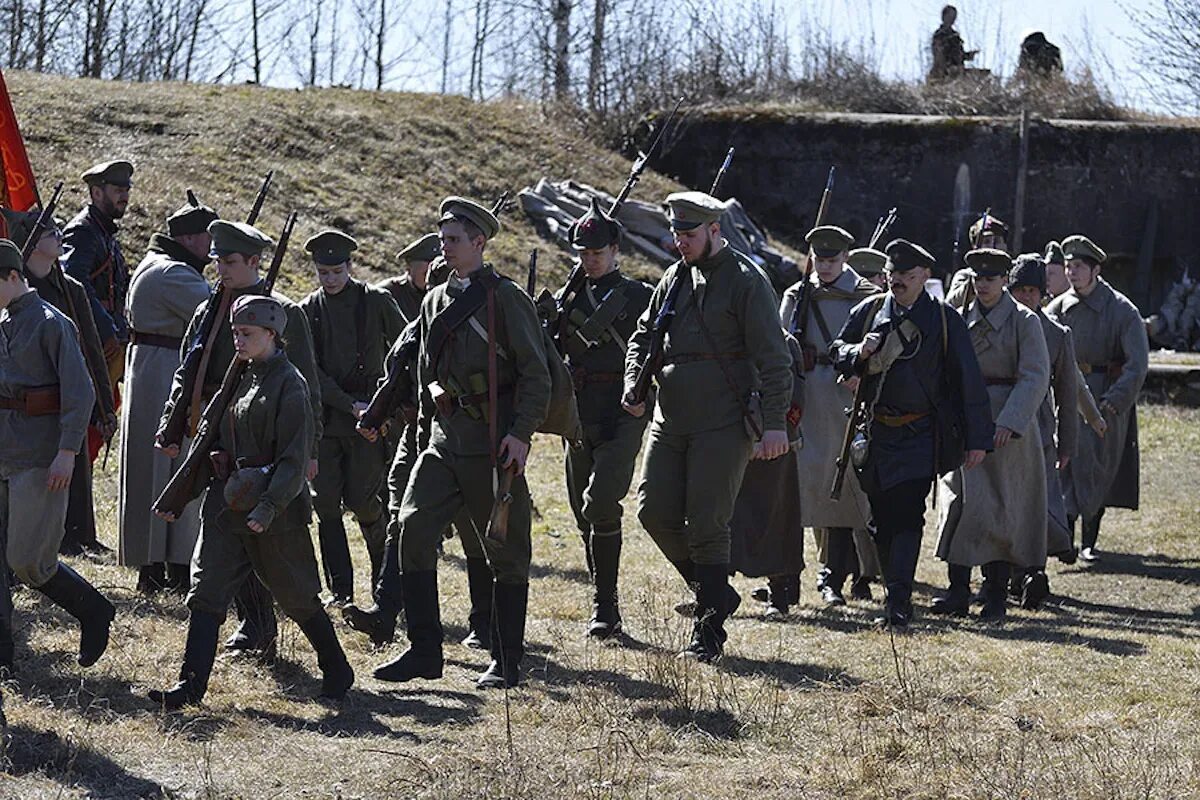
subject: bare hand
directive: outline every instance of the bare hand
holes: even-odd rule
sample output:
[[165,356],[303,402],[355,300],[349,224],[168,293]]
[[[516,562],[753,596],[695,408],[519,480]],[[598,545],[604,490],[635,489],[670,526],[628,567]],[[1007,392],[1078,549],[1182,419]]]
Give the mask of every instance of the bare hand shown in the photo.
[[318,475],[319,467],[317,459],[311,459],[308,464],[305,476],[306,480],[311,482]]
[[1090,423],[1090,427],[1102,438],[1104,438],[1108,428],[1107,420],[1102,416],[1097,418],[1092,422]]
[[964,463],[965,468],[969,470],[979,466],[983,461],[987,452],[983,450],[970,450],[967,451]]
[[356,427],[356,431],[365,439],[370,442],[376,442],[379,437],[379,430],[375,428],[371,428],[363,427],[361,424]]
[[842,384],[849,392],[853,394],[857,392],[860,381],[860,377],[858,376],[842,377],[840,380]]
[[788,452],[789,444],[786,431],[776,430],[769,430],[764,432],[763,437],[755,446],[752,456],[752,460],[773,460],[782,456]]
[[102,436],[105,441],[110,441],[115,434],[118,428],[118,420],[115,414],[111,414],[104,419],[99,427]]
[[857,357],[859,361],[864,361],[870,358],[879,348],[882,342],[883,334],[876,332],[871,332],[866,335],[859,348]]
[[263,533],[265,529],[263,525],[260,522],[252,520],[248,520],[246,524],[248,529],[255,533]]
[[510,434],[504,437],[500,444],[498,455],[503,468],[515,468],[515,475],[523,475],[530,448],[529,444]]
[[170,512],[154,511],[155,515],[167,522],[172,523],[176,521],[176,515]]
[[631,404],[624,399],[622,401],[622,407],[625,411],[627,413],[636,418],[641,418],[646,413],[646,406],[645,402],[635,404]]
[[165,445],[161,437],[156,437],[155,442],[155,447],[171,459],[176,458],[180,453],[180,446],[176,444]]
[[994,449],[998,450],[1007,445],[1011,440],[1014,434],[1011,429],[1001,426],[997,426],[994,435]]
[[352,413],[356,419],[361,419],[363,415],[368,407],[368,403],[359,401],[353,402]]
[[59,450],[47,471],[47,487],[49,491],[56,492],[65,489],[69,486],[73,472],[76,454],[67,450]]

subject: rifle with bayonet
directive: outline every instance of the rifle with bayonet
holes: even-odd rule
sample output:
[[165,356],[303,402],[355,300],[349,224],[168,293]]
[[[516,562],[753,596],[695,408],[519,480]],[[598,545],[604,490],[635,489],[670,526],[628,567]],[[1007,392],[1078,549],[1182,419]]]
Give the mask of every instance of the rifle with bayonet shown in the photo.
[[[182,392],[177,403],[172,407],[171,412],[160,427],[157,437],[163,446],[181,446],[188,434],[196,432],[200,420],[202,404],[203,376],[206,371],[216,333],[228,313],[230,302],[230,295],[219,280],[180,366],[182,373]],[[255,224],[264,204],[273,179],[273,170],[266,174],[247,219],[247,224]],[[189,200],[194,197],[189,191]]]
[[[204,409],[186,458],[153,505],[153,510],[160,515],[177,518],[187,504],[200,493],[197,485],[217,439],[222,419],[227,411],[247,366],[247,362],[235,357],[231,361],[223,377],[220,388]],[[289,214],[277,244],[263,287],[263,295],[269,296],[278,277],[298,215],[294,211]]]
[[[814,269],[815,252],[810,246],[798,290],[798,294],[788,329],[803,346],[805,342],[805,334],[812,298],[811,276]],[[819,227],[825,223],[828,208],[834,185],[836,166],[831,166],[828,174],[827,181],[818,209],[813,228]]]
[[735,148],[730,147],[721,166],[718,171],[715,177],[709,193],[712,197],[717,198],[720,186],[730,166],[734,156]]
[[[554,320],[548,324],[552,327],[553,338],[560,354],[565,354],[565,328],[569,304],[583,287],[586,277],[581,263],[577,262],[570,271],[563,288],[554,302],[554,307],[550,314]],[[616,219],[620,209],[627,200],[643,174],[649,159],[658,147],[666,131],[678,112],[684,98],[681,96],[656,132],[655,136],[646,150],[638,154],[631,167],[629,175],[624,185],[610,207],[608,214],[611,218]],[[548,303],[539,298],[537,301],[545,316]]]
[[[851,405],[847,410],[848,417],[839,454],[836,460],[835,473],[829,495],[832,500],[839,500],[844,482],[846,471],[850,462],[851,451],[857,431],[865,425],[868,408],[864,396],[865,376],[860,376],[854,392]],[[891,227],[897,220],[897,210],[894,206],[886,215],[880,218],[869,242],[868,246],[875,249]]]

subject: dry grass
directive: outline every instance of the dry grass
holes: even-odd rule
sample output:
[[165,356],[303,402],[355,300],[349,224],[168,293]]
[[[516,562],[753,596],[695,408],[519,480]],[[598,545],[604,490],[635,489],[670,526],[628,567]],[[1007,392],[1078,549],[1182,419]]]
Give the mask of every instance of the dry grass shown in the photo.
[[[174,677],[183,644],[184,614],[175,600],[145,600],[132,593],[133,575],[105,561],[79,564],[120,606],[111,650],[96,668],[80,672],[71,661],[76,635],[70,620],[29,591],[18,592],[20,678],[5,685],[11,740],[7,772],[0,775],[0,797],[582,797],[675,796],[1132,798],[1187,797],[1200,791],[1195,710],[1200,563],[1194,552],[1200,465],[1200,412],[1148,406],[1144,411],[1145,510],[1110,513],[1102,542],[1114,551],[1094,567],[1051,567],[1057,598],[1038,614],[1016,610],[1004,628],[922,619],[912,634],[895,639],[870,627],[874,604],[856,603],[837,613],[818,609],[808,573],[803,608],[785,623],[761,623],[749,601],[732,624],[727,658],[719,668],[675,660],[687,630],[670,609],[683,589],[643,531],[631,525],[624,562],[623,596],[628,638],[623,644],[599,645],[581,636],[589,602],[580,547],[562,496],[558,447],[544,438],[537,445],[531,480],[543,517],[536,525],[528,684],[510,695],[512,741],[507,740],[505,697],[476,692],[471,678],[483,665],[484,655],[450,643],[445,679],[399,688],[370,680],[369,667],[395,650],[372,654],[359,636],[341,629],[360,684],[340,709],[307,700],[317,687],[315,660],[292,623],[283,625],[284,662],[273,670],[238,662],[219,662],[206,706],[181,715],[161,716],[140,695]],[[449,640],[462,636],[467,606],[460,550],[451,543],[440,576]],[[98,479],[106,541],[112,542],[112,472]],[[944,584],[941,565],[927,552],[918,577],[928,585]],[[754,582],[737,580],[744,594]]]

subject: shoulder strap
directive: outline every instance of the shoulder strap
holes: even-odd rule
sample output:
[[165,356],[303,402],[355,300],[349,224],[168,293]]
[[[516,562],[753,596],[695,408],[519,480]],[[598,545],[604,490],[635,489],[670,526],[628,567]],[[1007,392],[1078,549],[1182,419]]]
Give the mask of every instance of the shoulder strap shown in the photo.
[[435,365],[446,342],[454,335],[455,330],[470,319],[487,301],[487,290],[483,281],[473,281],[465,292],[436,314],[430,322],[425,346],[429,355],[429,362]]
[[[717,364],[729,389],[740,407],[743,417],[755,435],[756,439],[761,439],[763,433],[750,411],[746,400],[729,371],[728,365],[719,357],[713,359]],[[714,356],[719,356],[719,351],[705,321],[702,309],[696,299],[696,295],[692,293],[692,304],[696,310],[701,331],[710,350]],[[690,284],[691,269],[690,265],[684,264],[687,274]]]
[[820,303],[816,302],[814,297],[814,301],[811,306],[814,318],[817,323],[818,327],[826,345],[832,344],[833,340],[828,326],[820,307]]
[[360,287],[360,294],[356,307],[356,356],[355,375],[360,378],[365,375],[366,370],[365,357],[366,350],[367,328],[368,298],[369,287],[363,283]]

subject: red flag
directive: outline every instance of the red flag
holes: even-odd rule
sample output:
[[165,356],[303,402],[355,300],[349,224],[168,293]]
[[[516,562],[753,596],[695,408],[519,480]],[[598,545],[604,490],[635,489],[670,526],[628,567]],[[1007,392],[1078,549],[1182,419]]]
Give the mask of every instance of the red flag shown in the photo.
[[0,166],[4,179],[0,184],[0,206],[23,211],[31,209],[39,203],[34,176],[2,72],[0,72]]

